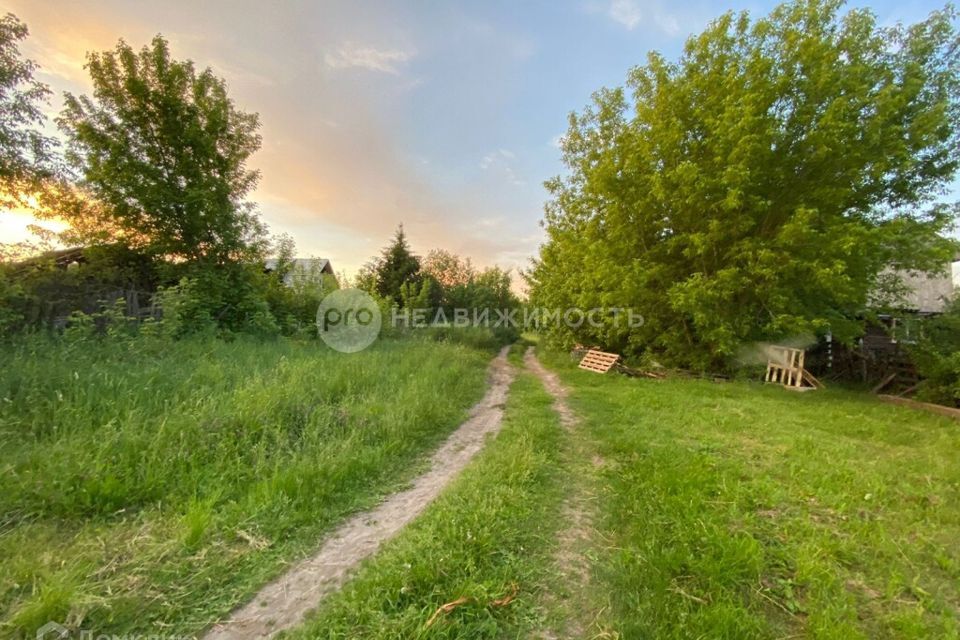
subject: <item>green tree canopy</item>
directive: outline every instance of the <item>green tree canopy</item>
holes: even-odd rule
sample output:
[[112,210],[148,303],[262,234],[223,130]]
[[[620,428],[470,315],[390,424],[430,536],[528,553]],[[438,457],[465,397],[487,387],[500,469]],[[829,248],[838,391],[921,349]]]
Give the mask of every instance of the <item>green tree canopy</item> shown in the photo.
[[746,14],[726,14],[687,42],[678,63],[653,53],[628,75],[627,88],[597,91],[590,107],[572,116],[562,147],[568,174],[546,183],[552,195],[544,216],[548,239],[529,275],[533,302],[547,307],[631,307],[645,317],[645,325],[632,329],[610,320],[600,326],[558,330],[561,338],[596,343],[636,354],[647,351],[674,363],[704,367],[721,366],[742,342],[829,329],[840,339],[851,340],[860,330],[857,320],[886,265],[925,270],[945,264],[952,247],[940,235],[955,219],[955,208],[935,204],[956,170],[958,154],[958,39],[952,23],[956,13],[949,7],[912,26],[881,27],[869,9],[842,13],[840,0],[802,0],[778,6],[769,16],[751,22]]
[[5,204],[36,189],[36,183],[51,173],[51,151],[53,147],[52,140],[41,132],[45,121],[41,106],[49,98],[50,92],[47,86],[35,80],[33,76],[37,66],[33,61],[23,58],[18,44],[28,36],[28,27],[11,13],[0,18],[0,194]]
[[519,306],[520,302],[511,289],[511,272],[496,266],[478,270],[469,258],[463,258],[447,250],[435,249],[429,252],[423,262],[422,273],[434,280],[440,293],[438,302],[444,309],[447,314],[452,314],[455,309],[484,309],[495,310],[509,309]]
[[401,292],[404,285],[413,286],[419,291],[419,285],[422,279],[419,258],[411,252],[402,224],[398,228],[392,241],[384,250],[376,266],[376,285],[377,293],[382,297],[391,299],[398,304],[403,304],[403,296]]
[[106,215],[132,239],[138,237],[148,253],[187,260],[220,263],[238,259],[251,250],[262,248],[263,229],[251,205],[244,199],[257,182],[260,174],[247,166],[248,157],[260,147],[258,115],[238,110],[228,96],[226,84],[208,68],[197,73],[192,62],[172,59],[167,41],[159,35],[138,53],[121,40],[113,51],[89,54],[87,64],[94,87],[93,97],[66,95],[66,105],[58,122],[68,139],[68,160],[80,170],[80,187],[105,208]]
[[432,249],[423,260],[422,269],[424,273],[433,277],[442,287],[447,288],[466,285],[476,276],[476,271],[469,258],[462,258],[450,251],[443,249]]

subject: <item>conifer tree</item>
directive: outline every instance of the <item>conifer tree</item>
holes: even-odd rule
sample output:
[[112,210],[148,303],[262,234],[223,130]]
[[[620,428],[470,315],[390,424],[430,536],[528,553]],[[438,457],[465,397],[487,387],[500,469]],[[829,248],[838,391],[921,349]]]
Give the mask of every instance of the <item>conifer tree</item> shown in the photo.
[[420,259],[411,252],[402,223],[396,231],[393,241],[383,251],[376,272],[376,279],[377,293],[382,297],[391,299],[398,304],[402,304],[402,296],[401,291],[404,284],[419,285],[422,278],[420,271]]

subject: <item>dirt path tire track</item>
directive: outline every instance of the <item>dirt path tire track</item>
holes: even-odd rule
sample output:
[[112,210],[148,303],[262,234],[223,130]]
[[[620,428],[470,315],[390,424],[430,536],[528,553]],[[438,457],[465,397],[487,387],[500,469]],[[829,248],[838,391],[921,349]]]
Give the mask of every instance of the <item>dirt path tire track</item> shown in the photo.
[[375,552],[383,542],[391,538],[421,513],[462,470],[483,447],[488,435],[498,432],[502,422],[504,404],[515,372],[506,359],[509,348],[505,346],[491,364],[488,375],[489,386],[485,396],[471,410],[469,417],[432,456],[430,470],[417,478],[411,488],[392,495],[374,509],[353,516],[329,536],[315,555],[302,561],[259,592],[245,605],[234,611],[227,620],[214,625],[205,636],[205,640],[245,640],[267,638],[301,623],[308,612],[316,607],[323,598],[341,587],[361,561]]
[[524,362],[527,368],[539,378],[548,392],[554,399],[553,407],[559,416],[562,424],[566,429],[571,430],[575,428],[579,421],[576,415],[565,402],[568,395],[567,389],[562,384],[556,374],[547,370],[536,357],[533,347],[528,347],[524,355]]
[[[546,595],[548,607],[560,609],[564,614],[562,628],[545,630],[540,637],[546,640],[565,638],[577,639],[587,637],[584,626],[588,624],[583,617],[588,609],[582,595],[590,586],[590,563],[584,552],[592,543],[595,508],[590,494],[574,475],[575,482],[562,504],[561,513],[565,526],[557,533],[557,545],[553,561],[559,575],[558,590],[566,594],[565,598],[549,590]],[[579,423],[579,418],[566,402],[568,392],[555,374],[544,368],[537,358],[532,347],[528,347],[524,355],[524,365],[539,378],[547,391],[554,397],[553,407],[564,427],[572,436],[571,468],[584,463],[578,458],[585,453],[583,445],[574,434]]]

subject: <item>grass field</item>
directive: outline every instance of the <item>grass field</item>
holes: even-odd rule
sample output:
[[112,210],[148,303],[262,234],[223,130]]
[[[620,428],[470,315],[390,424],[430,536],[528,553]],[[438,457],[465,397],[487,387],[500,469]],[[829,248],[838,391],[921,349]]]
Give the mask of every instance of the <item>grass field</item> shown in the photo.
[[422,455],[460,423],[468,407],[483,393],[486,364],[494,349],[414,339],[384,342],[355,356],[333,353],[316,343],[234,341],[53,344],[32,340],[3,353],[0,389],[0,635],[31,635],[50,619],[101,632],[195,633],[237,604],[281,569],[285,562],[313,548],[324,530],[415,474]]
[[587,440],[602,461],[592,479],[600,499],[591,606],[598,614],[593,633],[630,638],[957,638],[960,609],[960,425],[950,419],[882,404],[865,395],[832,390],[798,395],[770,385],[679,380],[651,381],[577,371],[565,355],[547,358],[572,390],[571,402],[584,420],[578,436]]
[[[477,638],[552,637],[635,638],[956,638],[960,589],[960,457],[960,428],[949,420],[878,403],[868,396],[835,390],[802,395],[758,384],[639,380],[577,371],[563,355],[543,358],[562,375],[582,423],[571,433],[561,430],[539,383],[527,375],[519,378],[510,399],[503,434],[445,496],[383,552],[366,563],[358,578],[325,604],[293,638]],[[580,549],[591,569],[583,584],[563,583],[555,557],[564,516],[561,501],[578,484],[586,486],[595,511],[589,547]],[[469,600],[427,625],[437,606],[461,598]],[[517,583],[519,596],[506,608],[489,605]],[[580,630],[568,636],[543,633],[566,627]]]
[[[960,426],[946,418],[879,403],[867,395],[833,389],[803,394],[754,383],[635,379],[578,371],[566,355],[541,353],[542,361],[560,374],[580,423],[570,431],[562,427],[546,391],[533,375],[521,372],[511,388],[501,433],[424,514],[362,564],[356,576],[327,600],[289,638],[504,638],[531,637],[655,638],[958,638],[960,629]],[[0,596],[5,634],[30,631],[50,619],[104,632],[194,634],[255,592],[290,560],[311,551],[334,524],[415,476],[424,455],[455,427],[480,394],[493,345],[389,339],[354,357],[329,353],[313,343],[182,342],[155,348],[109,345],[19,350],[0,374]],[[563,563],[571,497],[577,495],[587,527],[575,550],[587,568],[583,577]],[[523,366],[515,345],[510,362]],[[435,617],[438,606],[459,603]]]

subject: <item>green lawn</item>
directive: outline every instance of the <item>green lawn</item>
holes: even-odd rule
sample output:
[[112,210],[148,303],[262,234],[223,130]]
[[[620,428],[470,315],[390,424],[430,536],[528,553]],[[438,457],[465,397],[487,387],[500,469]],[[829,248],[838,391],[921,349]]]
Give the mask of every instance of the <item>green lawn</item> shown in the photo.
[[233,341],[157,342],[138,340],[114,343],[53,344],[35,339],[4,350],[0,389],[0,636],[33,636],[33,630],[52,619],[76,628],[113,633],[195,633],[255,592],[290,560],[314,548],[325,530],[417,473],[420,459],[461,422],[469,406],[483,394],[486,365],[495,350],[413,339],[405,341],[387,340],[357,355],[335,354],[317,343]]

